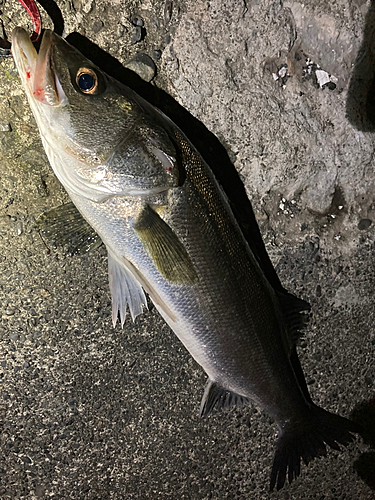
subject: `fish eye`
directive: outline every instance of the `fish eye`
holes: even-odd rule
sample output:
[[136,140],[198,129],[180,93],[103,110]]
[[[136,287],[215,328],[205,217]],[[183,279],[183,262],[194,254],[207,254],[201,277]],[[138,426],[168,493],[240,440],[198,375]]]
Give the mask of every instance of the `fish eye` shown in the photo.
[[95,94],[97,90],[98,86],[98,78],[96,73],[90,68],[83,67],[78,70],[76,77],[76,81],[77,85],[82,92],[86,94]]

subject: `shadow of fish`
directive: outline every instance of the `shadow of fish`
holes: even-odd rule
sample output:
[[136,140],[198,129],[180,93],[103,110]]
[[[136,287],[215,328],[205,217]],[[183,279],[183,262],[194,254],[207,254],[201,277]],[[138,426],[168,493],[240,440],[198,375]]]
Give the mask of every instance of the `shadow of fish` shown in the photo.
[[[89,242],[87,248],[98,243],[97,233],[108,249],[109,282],[112,296],[112,319],[115,326],[119,312],[122,326],[128,308],[133,319],[146,307],[145,290],[165,320],[209,377],[199,414],[206,417],[212,410],[253,401],[275,419],[279,430],[269,487],[280,489],[288,478],[290,482],[299,475],[301,459],[306,464],[315,457],[326,453],[326,444],[335,449],[348,444],[359,429],[353,422],[319,408],[311,400],[304,382],[300,383],[290,360],[308,304],[287,293],[276,292],[269,284],[244,238],[221,189],[207,165],[182,132],[164,115],[128,88],[108,76],[60,37],[48,30],[44,34],[38,55],[23,28],[15,28],[12,38],[12,52],[40,132],[44,147],[55,173],[68,192],[77,210],[71,204],[44,216],[44,223],[50,218],[52,231],[62,227],[59,217],[73,232],[80,228],[80,245],[85,245],[85,233]],[[86,220],[86,226],[81,226],[81,213]]]

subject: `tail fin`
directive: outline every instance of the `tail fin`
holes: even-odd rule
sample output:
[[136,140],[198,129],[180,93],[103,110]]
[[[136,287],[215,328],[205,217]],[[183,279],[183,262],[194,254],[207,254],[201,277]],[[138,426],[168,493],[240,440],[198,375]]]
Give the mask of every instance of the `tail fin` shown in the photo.
[[[361,433],[361,427],[357,424],[345,418],[328,412],[314,405],[312,408],[311,419],[299,428],[293,427],[288,427],[280,432],[276,446],[270,479],[270,488],[271,492],[275,487],[279,490],[283,487],[287,476],[289,483],[300,475],[300,463],[301,457],[306,466],[313,458],[326,455],[326,444],[336,450],[340,450],[339,444],[346,446],[354,439],[353,433]],[[298,427],[298,422],[294,424]]]

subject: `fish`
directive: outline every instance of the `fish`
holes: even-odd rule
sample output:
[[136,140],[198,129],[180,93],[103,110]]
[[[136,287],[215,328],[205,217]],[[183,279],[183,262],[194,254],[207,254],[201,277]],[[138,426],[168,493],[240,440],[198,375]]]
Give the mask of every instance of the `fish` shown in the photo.
[[296,344],[305,324],[309,304],[287,292],[274,289],[267,279],[257,256],[251,249],[234,215],[227,198],[208,166],[183,132],[165,115],[126,86],[107,75],[72,46],[52,31],[45,30],[38,53],[24,28],[16,27],[12,34],[12,53],[52,169],[70,196],[72,202],[43,215],[44,226],[64,242],[70,240],[72,250],[86,251],[102,242],[107,249],[109,283],[112,299],[112,319],[114,327],[119,317],[123,327],[128,309],[133,320],[147,309],[146,293],[168,325],[208,376],[199,412],[201,418],[227,407],[256,404],[277,423],[278,434],[270,476],[270,490],[279,489],[299,476],[302,462],[307,465],[313,458],[326,454],[327,446],[337,450],[349,444],[361,430],[356,423],[320,408],[311,400],[302,371],[295,360]]

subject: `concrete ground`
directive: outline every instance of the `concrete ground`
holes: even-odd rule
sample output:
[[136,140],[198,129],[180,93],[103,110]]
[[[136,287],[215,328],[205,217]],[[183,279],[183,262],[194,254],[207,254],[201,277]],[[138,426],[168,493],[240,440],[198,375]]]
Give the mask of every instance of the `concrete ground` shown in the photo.
[[[114,330],[111,324],[106,252],[102,247],[83,256],[69,256],[64,249],[48,249],[35,228],[35,219],[43,212],[69,200],[49,167],[11,57],[0,60],[0,498],[6,500],[31,499],[246,499],[367,500],[375,498],[374,399],[375,371],[374,256],[375,222],[374,127],[375,7],[364,0],[301,1],[261,0],[242,1],[102,0],[45,0],[40,3],[44,26],[62,33],[105,70],[134,88],[174,119],[201,151],[231,198],[248,238],[260,245],[245,191],[250,199],[267,250],[284,287],[312,304],[312,318],[298,351],[313,399],[325,408],[363,422],[366,434],[340,453],[335,451],[303,468],[301,477],[278,493],[268,494],[268,482],[277,427],[257,408],[233,409],[200,421],[197,415],[206,377],[154,309]],[[157,77],[148,85],[121,66],[140,52],[153,56]],[[17,24],[31,24],[18,2],[1,0],[0,7],[6,34]],[[278,281],[263,255],[265,270],[276,287]]]

